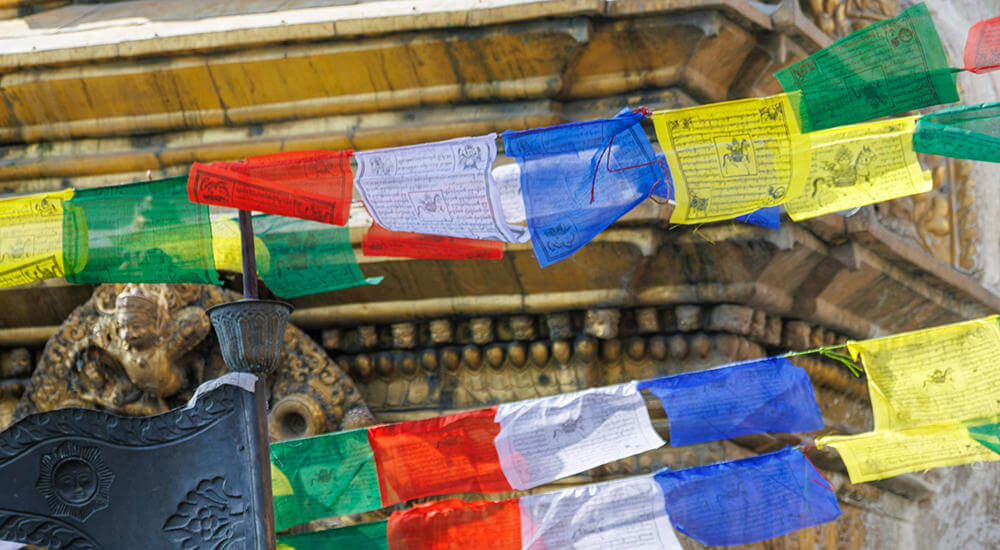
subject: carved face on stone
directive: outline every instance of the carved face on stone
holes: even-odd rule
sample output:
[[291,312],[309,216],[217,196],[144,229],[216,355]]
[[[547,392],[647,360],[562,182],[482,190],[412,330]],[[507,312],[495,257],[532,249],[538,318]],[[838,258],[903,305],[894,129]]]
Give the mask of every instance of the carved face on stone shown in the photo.
[[119,337],[133,350],[140,350],[148,348],[158,343],[159,339],[159,313],[157,304],[142,294],[138,287],[130,285],[118,296],[116,303],[115,314]]

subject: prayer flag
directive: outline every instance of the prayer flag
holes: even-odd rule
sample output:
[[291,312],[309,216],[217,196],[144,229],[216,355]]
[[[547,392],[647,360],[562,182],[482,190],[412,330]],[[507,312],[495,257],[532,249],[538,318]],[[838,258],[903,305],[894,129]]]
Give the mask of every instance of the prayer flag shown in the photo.
[[338,528],[292,535],[278,536],[277,550],[329,550],[333,549],[354,550],[389,550],[386,528],[388,519],[374,522],[359,524]]
[[976,419],[996,417],[1000,414],[1000,331],[997,315],[986,318],[870,340],[849,343],[848,348],[854,359],[861,358],[867,375],[874,420],[874,431],[852,436],[828,436],[817,439],[817,445],[830,445],[839,451],[854,483],[890,477],[901,473],[981,460],[998,460],[1000,456],[974,442],[965,426]]
[[511,226],[506,221],[499,193],[491,172],[496,156],[496,134],[483,135],[417,145],[360,152],[355,155],[358,165],[355,182],[369,213],[376,223],[390,230],[466,238],[516,242],[525,242],[529,237],[523,227]]
[[73,196],[73,190],[69,189],[59,192],[0,199],[0,287],[8,287],[65,275],[63,256],[63,222],[64,202]]
[[238,162],[194,163],[188,177],[188,194],[191,201],[271,214],[311,220],[336,225],[346,225],[348,218],[352,194],[351,151],[297,151],[252,157]]
[[515,163],[498,166],[493,169],[492,173],[498,188],[506,221],[510,224],[522,224],[526,222],[526,215],[521,186],[521,173],[520,164]]
[[[267,253],[267,258],[255,253],[262,279],[269,289],[281,297],[288,298],[337,290],[362,285],[372,285],[380,283],[383,277],[365,277],[359,268],[349,236],[349,229],[311,221],[268,215],[253,216],[255,235],[259,237]],[[266,258],[267,264],[259,263]]]
[[[242,273],[242,244],[239,226],[237,220],[232,218],[217,218],[211,222],[212,242],[212,247],[216,270]],[[270,259],[266,246],[259,236],[254,235],[255,255],[258,265],[269,266]]]
[[536,257],[542,267],[569,257],[618,219],[648,197],[655,187],[663,185],[667,177],[641,125],[644,114],[626,110],[615,117],[520,131],[507,131],[502,134],[507,155],[516,158],[521,172],[520,179],[528,227]]
[[664,377],[640,382],[638,386],[640,390],[650,390],[662,402],[670,424],[670,444],[675,447],[766,432],[810,432],[823,428],[823,421],[810,380],[806,372],[783,357],[769,357],[736,363],[712,369]]
[[932,184],[930,173],[922,171],[913,148],[913,135],[916,117],[902,118],[835,128],[808,134],[804,137],[809,140],[809,171],[804,192],[790,199],[785,206],[792,220],[800,220],[931,190]]
[[949,157],[994,162],[1000,162],[1000,103],[986,103],[975,105],[962,105],[942,109],[921,117],[917,120],[913,143],[914,150],[921,153],[935,154]]
[[391,231],[374,223],[361,241],[363,255],[368,256],[399,257],[426,259],[499,259],[503,257],[504,247],[503,242],[405,232]]
[[758,209],[751,213],[736,217],[735,219],[744,223],[755,225],[772,229],[780,229],[780,206],[771,206]]
[[276,529],[280,531],[295,525],[334,515],[356,513],[383,508],[379,491],[379,483],[373,452],[368,440],[367,429],[358,429],[272,444],[270,448]]
[[792,111],[792,101],[796,98],[784,94],[764,98],[733,101],[668,111],[656,111],[653,116],[657,135],[671,169],[676,206],[670,222],[689,224],[729,219],[752,212],[760,208],[777,205],[802,192],[808,157],[807,143],[800,133],[798,123]]
[[1000,68],[1000,17],[996,17],[978,22],[970,29],[964,49],[963,60],[966,70],[976,73],[983,73]]
[[802,102],[793,106],[800,117],[803,130],[807,132],[849,124],[935,105],[959,101],[954,72],[948,65],[944,48],[927,7],[921,3],[904,11],[894,18],[874,23],[842,38],[831,45],[774,74],[786,93],[801,90]]
[[185,188],[185,176],[159,180],[107,187],[77,190],[64,205],[64,226],[63,249],[67,281],[75,283],[198,283],[219,284],[213,257],[211,231],[208,206],[189,202]]
[[828,482],[800,451],[787,448],[773,453],[732,461],[674,471],[667,469],[660,470],[653,476],[663,489],[667,513],[676,529],[703,544],[711,546],[746,544],[762,541],[794,531],[834,520],[841,515],[835,492]]

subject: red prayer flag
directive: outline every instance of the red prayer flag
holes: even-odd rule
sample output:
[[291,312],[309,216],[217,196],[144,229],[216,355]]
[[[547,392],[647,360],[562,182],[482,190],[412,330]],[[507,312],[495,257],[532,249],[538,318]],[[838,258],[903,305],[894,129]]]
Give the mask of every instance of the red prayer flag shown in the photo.
[[350,158],[354,151],[298,151],[251,157],[239,162],[194,163],[188,177],[188,195],[192,202],[211,204],[310,220],[336,225],[344,225],[348,222],[353,185],[353,176],[350,166]]
[[403,501],[428,496],[473,492],[486,493],[513,490],[503,473],[494,440],[501,428],[494,420],[496,407],[419,420],[373,427],[368,430],[369,441],[373,450],[378,472],[383,507]]
[[976,73],[983,73],[1000,68],[1000,16],[978,22],[969,31],[964,51],[963,60],[966,70]]
[[374,223],[361,241],[363,256],[381,256],[430,259],[499,259],[503,257],[504,246],[502,241],[484,240],[394,231],[392,231]]
[[517,499],[496,502],[486,501],[466,502],[456,499],[448,499],[415,506],[407,510],[393,513],[388,520],[387,537],[390,550],[439,550],[488,548],[494,550],[521,550],[521,512]]

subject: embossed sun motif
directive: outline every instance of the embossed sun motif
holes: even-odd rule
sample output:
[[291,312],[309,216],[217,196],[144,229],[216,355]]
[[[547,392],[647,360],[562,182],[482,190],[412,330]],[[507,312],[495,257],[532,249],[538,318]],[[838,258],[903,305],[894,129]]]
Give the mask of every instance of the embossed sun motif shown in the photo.
[[93,513],[109,507],[109,490],[115,478],[114,474],[106,465],[101,451],[95,447],[81,446],[74,442],[65,442],[50,453],[44,454],[41,459],[39,478],[36,487],[45,498],[51,511],[54,516],[70,516],[80,521],[86,521]]

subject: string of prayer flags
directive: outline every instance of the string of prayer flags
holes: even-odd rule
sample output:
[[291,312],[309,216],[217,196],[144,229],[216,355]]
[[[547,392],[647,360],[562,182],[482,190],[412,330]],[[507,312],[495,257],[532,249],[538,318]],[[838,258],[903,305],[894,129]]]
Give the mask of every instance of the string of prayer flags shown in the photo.
[[1000,68],[1000,17],[995,17],[990,19],[978,22],[970,29],[966,42],[963,55],[964,68],[968,71],[979,74],[991,71]]
[[185,188],[186,177],[173,178],[91,189],[78,190],[64,204],[63,254],[67,281],[75,283],[194,283],[219,284],[213,257],[211,226],[208,206],[189,202]]
[[255,215],[253,221],[255,236],[259,236],[267,255],[255,254],[262,279],[269,289],[279,296],[289,298],[343,289],[363,285],[374,285],[382,282],[382,277],[365,277],[358,264],[350,240],[349,229],[312,221],[269,215]]
[[959,101],[954,72],[948,65],[944,48],[927,7],[921,2],[892,18],[874,23],[842,38],[831,45],[773,74],[786,93],[801,91],[802,101],[793,105],[803,128],[807,132],[849,124],[935,105]]
[[367,257],[399,257],[425,259],[499,259],[503,257],[504,242],[443,236],[417,233],[391,231],[373,223],[361,241],[363,255]]
[[389,550],[387,535],[387,519],[379,521],[359,524],[338,528],[299,534],[277,536],[277,550],[329,550],[333,549],[358,550]]
[[835,520],[841,513],[835,492],[828,482],[800,451],[786,448],[776,452],[738,460],[673,471],[665,468],[654,475],[654,479],[662,487],[667,513],[676,529],[702,544],[712,546],[748,544],[773,538],[790,532]]
[[800,220],[932,190],[931,174],[922,170],[914,151],[914,131],[916,116],[835,128],[811,133],[804,136],[810,143],[809,171],[804,191],[784,204],[792,220]]
[[188,194],[190,201],[316,221],[336,225],[346,225],[350,209],[353,176],[350,167],[351,151],[298,151],[251,157],[239,162],[194,163],[188,176]]
[[764,98],[740,100],[667,111],[656,111],[653,116],[656,133],[671,169],[676,206],[670,222],[688,224],[731,219],[764,207],[777,205],[802,192],[808,158],[807,143],[801,134],[792,107],[793,96],[784,94]]
[[276,530],[280,531],[295,525],[338,514],[352,514],[382,508],[378,479],[373,452],[369,443],[367,429],[357,429],[303,439],[271,444],[272,481]]
[[665,168],[658,159],[641,125],[644,114],[625,110],[614,117],[521,131],[507,131],[502,134],[506,154],[516,159],[521,171],[520,180],[528,225],[535,254],[542,268],[569,257],[618,219],[648,197],[655,187],[666,182]]
[[965,427],[981,418],[993,418],[1000,414],[1000,331],[997,315],[986,318],[870,340],[848,343],[848,349],[854,360],[861,358],[867,375],[874,420],[874,431],[848,436],[828,436],[817,439],[817,446],[828,445],[837,449],[854,483],[885,478],[907,472],[984,460],[999,460],[1000,456],[975,441]]
[[276,471],[275,512],[278,529],[328,516],[362,512],[430,496],[475,492],[490,493],[529,489],[662,446],[664,442],[654,430],[640,389],[648,389],[662,401],[670,422],[671,443],[676,446],[765,432],[815,431],[824,425],[806,373],[783,358],[766,358],[713,369],[504,404],[483,409],[272,444],[272,464]]
[[63,191],[0,199],[0,287],[14,286],[64,275],[63,248],[63,218],[64,202],[73,196],[73,189]]
[[960,105],[939,110],[921,117],[917,120],[913,143],[916,152],[940,155],[949,157],[994,162],[1000,162],[1000,103],[986,103],[974,105]]
[[712,369],[681,374],[640,382],[638,388],[651,391],[663,404],[670,426],[670,446],[682,446],[766,432],[809,432],[822,429],[824,424],[808,374],[784,357],[769,357],[735,363]]
[[462,138],[410,146],[359,152],[355,155],[357,165],[356,184],[368,211],[376,223],[390,230],[466,238],[525,243],[529,236],[523,227],[509,225],[506,221],[499,192],[492,175],[492,167],[496,157],[496,133],[483,136]]
[[648,475],[495,502],[487,501],[466,502],[453,499],[418,505],[390,516],[387,527],[388,546],[390,550],[443,550],[455,548],[469,548],[503,550],[526,550],[604,548],[629,548],[635,550],[681,550],[682,546],[672,528],[664,506],[662,490],[652,477]]
[[[466,501],[450,499],[425,503],[392,513],[384,527],[387,542],[359,539],[359,525],[301,536],[314,544],[337,541],[358,540],[357,549],[420,550],[447,550],[455,548],[487,548],[497,550],[590,549],[627,548],[634,550],[680,550],[682,546],[673,528],[706,545],[750,544],[837,519],[841,513],[833,488],[800,451],[788,448],[767,455],[674,471],[666,468],[652,474],[499,501]],[[368,528],[373,538],[382,532],[381,522]],[[307,550],[318,546],[288,546],[297,550]],[[291,537],[282,537],[282,545]]]

